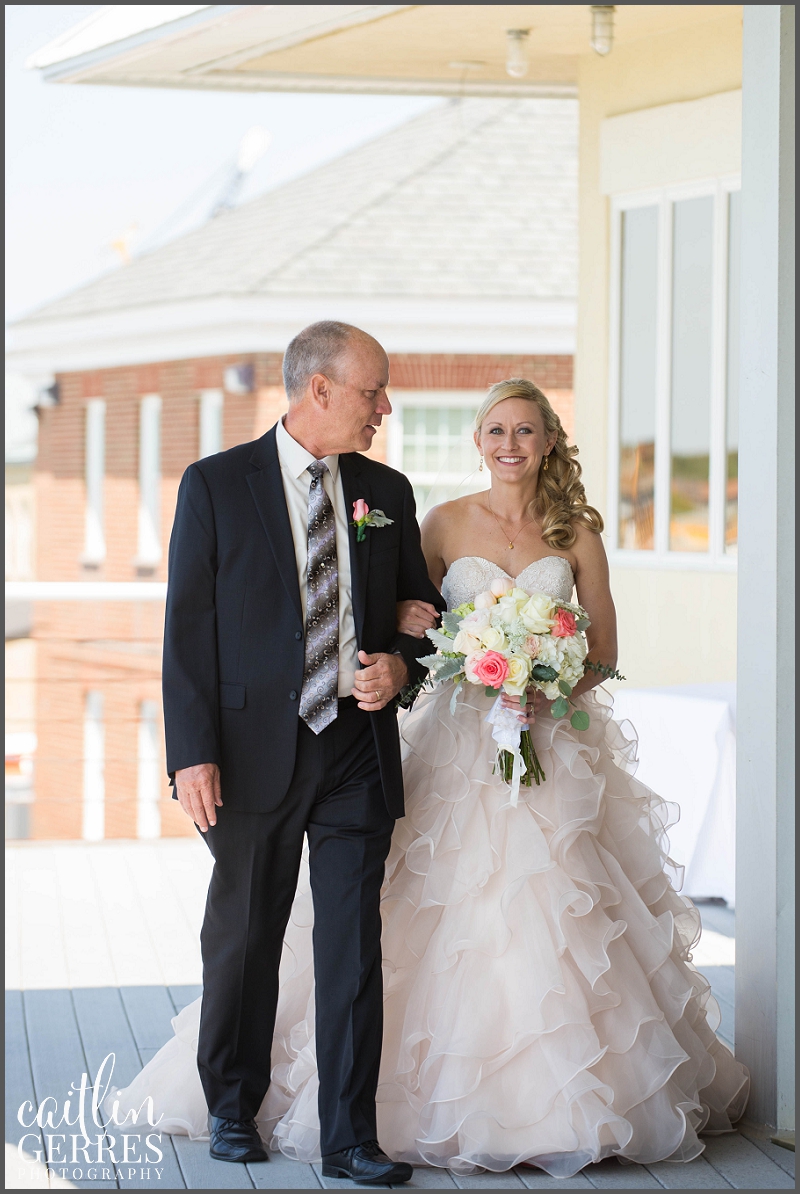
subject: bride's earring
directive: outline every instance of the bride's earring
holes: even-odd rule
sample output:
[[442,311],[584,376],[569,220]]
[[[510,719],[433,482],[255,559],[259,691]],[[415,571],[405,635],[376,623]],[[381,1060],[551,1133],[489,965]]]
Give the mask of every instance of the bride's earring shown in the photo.
[[549,464],[549,455],[546,455],[544,459],[543,468],[546,472],[548,470]]
[[481,454],[479,466],[479,470],[477,470],[483,472],[484,464],[483,457]]

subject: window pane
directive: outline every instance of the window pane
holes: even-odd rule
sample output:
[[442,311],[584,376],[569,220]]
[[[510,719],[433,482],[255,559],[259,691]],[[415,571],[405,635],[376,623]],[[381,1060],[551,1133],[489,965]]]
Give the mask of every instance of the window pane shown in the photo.
[[654,546],[654,447],[655,435],[658,208],[648,207],[624,212],[622,222],[620,385],[620,450],[619,547],[652,550]]
[[732,192],[729,196],[728,221],[727,343],[726,392],[726,483],[725,520],[725,551],[730,554],[735,554],[738,540],[738,433],[739,411],[739,355],[740,271],[740,192]]
[[480,398],[476,398],[475,406],[405,406],[403,410],[403,455],[401,467],[412,483],[420,517],[435,505],[487,487],[484,473],[477,473],[479,458],[472,439],[474,415]]
[[672,373],[671,380],[671,468],[670,549],[678,551],[709,551],[709,482],[712,290],[712,244],[713,198],[704,197],[674,203],[673,225]]

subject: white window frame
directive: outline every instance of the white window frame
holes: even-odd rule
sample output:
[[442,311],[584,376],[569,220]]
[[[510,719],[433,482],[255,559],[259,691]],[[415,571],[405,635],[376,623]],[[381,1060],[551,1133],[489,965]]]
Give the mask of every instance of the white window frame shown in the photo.
[[200,392],[199,401],[199,441],[198,446],[199,452],[198,459],[202,459],[210,455],[220,452],[223,446],[224,391],[220,389],[208,389]]
[[151,700],[139,701],[138,712],[137,790],[137,837],[141,839],[153,839],[161,837],[161,815],[160,810],[161,784],[161,771],[160,748],[158,729],[159,709],[158,702]]
[[106,559],[106,546],[104,524],[105,444],[106,404],[103,398],[94,398],[87,401],[85,409],[84,470],[86,496],[84,546],[81,562],[91,566],[98,566]]
[[162,559],[161,532],[161,397],[157,394],[147,394],[140,399],[139,436],[139,500],[138,523],[138,549],[135,564],[144,567],[155,567]]
[[[725,551],[725,517],[726,429],[728,196],[742,187],[738,174],[611,197],[608,470],[608,535],[610,563],[621,567],[736,572],[736,554]],[[678,200],[713,197],[712,300],[712,346],[710,419],[709,496],[709,552],[680,552],[669,549],[671,438],[672,205]],[[658,207],[655,477],[654,482],[654,550],[619,548],[621,283],[622,279],[622,216],[627,210],[654,206]]]
[[105,754],[104,699],[102,692],[95,690],[86,691],[84,702],[83,796],[82,815],[82,838],[87,841],[103,840],[105,835]]
[[[387,455],[389,465],[403,472],[404,410],[411,408],[454,408],[473,407],[477,411],[486,394],[485,388],[470,390],[390,390],[390,396],[393,412],[388,422]],[[441,473],[415,473],[409,477],[414,485],[435,485],[441,478]],[[489,487],[488,472],[479,475],[482,483],[475,487],[480,490]],[[477,473],[480,458],[475,448],[475,469]]]

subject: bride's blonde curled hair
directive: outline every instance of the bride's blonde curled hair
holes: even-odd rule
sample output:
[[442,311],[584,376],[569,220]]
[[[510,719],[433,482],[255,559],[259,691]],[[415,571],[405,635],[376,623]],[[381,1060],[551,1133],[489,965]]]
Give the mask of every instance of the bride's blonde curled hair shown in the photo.
[[548,459],[548,469],[540,468],[536,495],[532,513],[540,523],[542,536],[549,546],[562,550],[572,546],[576,538],[575,521],[580,522],[596,533],[602,532],[604,523],[599,512],[587,503],[584,487],[580,479],[582,471],[577,459],[578,448],[569,445],[561,422],[544,393],[533,383],[526,379],[513,378],[493,384],[475,417],[475,428],[479,432],[483,422],[494,407],[504,400],[514,398],[529,401],[535,404],[541,412],[546,436],[556,435],[556,441]]

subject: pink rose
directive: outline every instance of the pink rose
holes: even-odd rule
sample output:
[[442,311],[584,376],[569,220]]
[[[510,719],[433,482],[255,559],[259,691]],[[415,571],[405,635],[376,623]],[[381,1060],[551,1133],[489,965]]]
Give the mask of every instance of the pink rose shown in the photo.
[[496,604],[496,598],[490,591],[486,591],[478,594],[474,599],[473,603],[475,610],[484,609],[488,609],[492,607]]
[[551,635],[554,637],[571,637],[575,635],[576,631],[576,620],[574,614],[564,609],[559,608],[555,615],[554,623],[551,629]]
[[506,658],[497,651],[487,650],[479,660],[474,658],[481,653],[476,651],[470,662],[470,669],[477,682],[498,690],[509,675],[509,667]]
[[527,637],[523,645],[523,649],[529,658],[533,659],[537,657],[540,651],[541,643],[539,636],[530,633]]
[[514,587],[514,582],[509,578],[495,578],[491,583],[490,588],[491,593],[498,599],[511,591]]
[[363,499],[359,499],[354,502],[354,521],[358,522],[365,518],[369,513],[369,507]]

